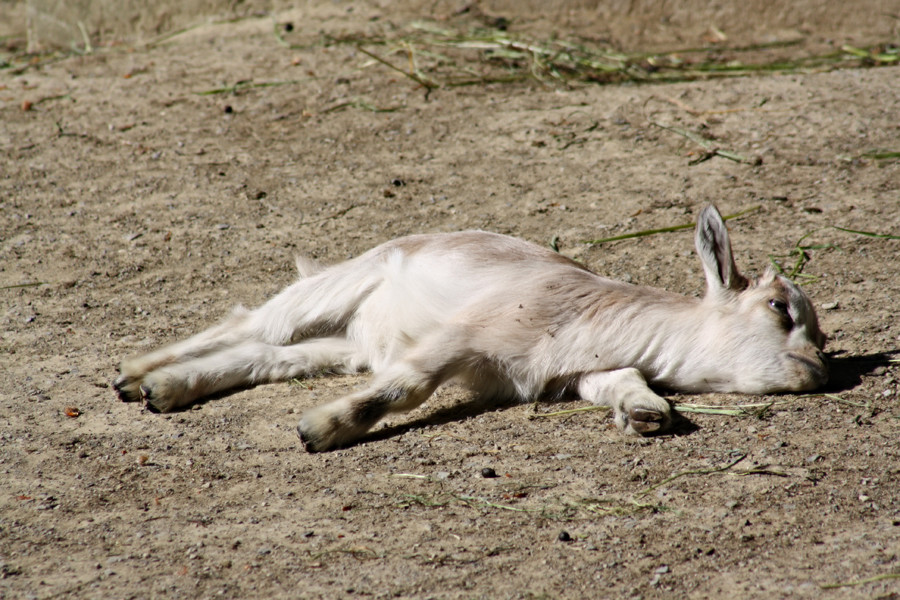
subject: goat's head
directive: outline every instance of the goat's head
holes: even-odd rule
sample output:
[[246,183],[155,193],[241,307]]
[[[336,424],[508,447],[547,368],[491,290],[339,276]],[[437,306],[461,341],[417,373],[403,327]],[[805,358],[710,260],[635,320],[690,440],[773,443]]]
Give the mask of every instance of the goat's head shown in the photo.
[[701,212],[697,225],[695,243],[706,274],[707,292],[703,304],[705,309],[718,314],[716,333],[722,337],[713,344],[734,370],[734,380],[723,386],[739,392],[754,393],[812,390],[824,384],[828,378],[827,362],[823,350],[827,338],[820,329],[813,305],[805,293],[791,281],[769,269],[753,283],[739,273],[734,261],[726,226],[715,207],[708,206]]

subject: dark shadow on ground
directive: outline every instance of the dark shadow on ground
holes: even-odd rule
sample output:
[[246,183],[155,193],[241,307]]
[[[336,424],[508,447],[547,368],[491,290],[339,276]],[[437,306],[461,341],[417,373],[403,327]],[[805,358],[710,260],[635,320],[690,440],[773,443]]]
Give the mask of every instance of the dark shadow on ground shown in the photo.
[[846,392],[861,384],[863,376],[876,375],[879,369],[885,369],[897,363],[891,362],[900,356],[900,349],[886,351],[854,356],[841,356],[842,352],[830,353],[829,358],[830,377],[828,383],[821,391],[828,393]]
[[[499,400],[493,399],[474,398],[458,405],[442,408],[423,415],[411,421],[390,426],[371,432],[355,443],[360,444],[386,440],[403,434],[430,426],[443,425],[491,412],[505,410],[523,403],[514,399]],[[651,434],[645,437],[653,437],[673,435],[688,435],[700,429],[696,425],[679,413],[673,408],[671,413],[672,419],[671,426],[665,431],[655,434]],[[568,395],[551,400],[555,404],[577,404],[584,406],[591,406],[576,396]],[[542,406],[546,401],[538,401]]]
[[[423,415],[411,421],[382,428],[367,434],[356,443],[361,444],[385,440],[416,430],[430,426],[443,425],[487,413],[506,409],[522,403],[515,399],[507,399],[499,400],[495,399],[475,397],[469,400],[456,405],[443,408]],[[564,399],[574,401],[578,398]]]

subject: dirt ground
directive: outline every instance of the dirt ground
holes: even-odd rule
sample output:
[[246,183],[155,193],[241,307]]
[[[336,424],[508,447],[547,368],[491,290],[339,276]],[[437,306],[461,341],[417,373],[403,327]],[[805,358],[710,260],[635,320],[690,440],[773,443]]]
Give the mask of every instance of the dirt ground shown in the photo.
[[[629,12],[628,19],[602,22],[528,11],[484,14],[438,5],[325,2],[274,14],[284,45],[273,32],[273,17],[247,12],[144,44],[98,44],[96,51],[0,74],[0,598],[655,598],[900,598],[900,408],[898,401],[900,242],[833,228],[900,235],[900,161],[865,153],[900,149],[900,99],[897,67],[861,68],[645,85],[526,81],[424,89],[347,44],[314,44],[322,35],[393,33],[411,27],[415,13],[462,31],[475,20],[507,16],[510,34],[551,37],[598,27],[613,47],[638,50],[639,43],[702,46],[718,34],[702,14],[683,29]],[[823,396],[671,395],[672,402],[715,405],[772,404],[742,416],[690,412],[678,433],[650,439],[623,438],[604,411],[535,416],[586,405],[579,401],[481,408],[452,386],[409,415],[390,417],[357,446],[321,454],[304,453],[294,429],[302,411],[362,385],[366,376],[328,377],[246,389],[167,416],[118,401],[111,385],[121,358],[188,335],[218,321],[236,304],[255,306],[291,281],[297,253],[336,263],[401,234],[481,228],[550,244],[605,275],[695,295],[703,290],[702,272],[688,230],[592,246],[586,240],[691,222],[707,201],[729,214],[758,207],[730,224],[738,265],[757,274],[774,258],[790,269],[806,246],[800,278],[819,311],[834,374]],[[841,22],[771,23],[746,31],[718,28],[732,44],[798,37],[803,43],[772,54],[897,41],[897,6],[869,31],[841,32]],[[701,146],[652,122],[705,134],[715,146],[757,159],[746,165],[719,156],[694,164]],[[271,84],[203,95],[245,81]]]

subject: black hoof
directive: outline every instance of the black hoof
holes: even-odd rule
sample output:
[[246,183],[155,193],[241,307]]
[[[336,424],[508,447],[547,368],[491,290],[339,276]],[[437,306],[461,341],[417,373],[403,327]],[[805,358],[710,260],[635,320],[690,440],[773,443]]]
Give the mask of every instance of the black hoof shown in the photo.
[[634,408],[628,412],[627,423],[633,431],[642,435],[648,435],[663,432],[667,427],[670,419],[668,415],[658,411],[638,408]]
[[119,399],[124,402],[136,402],[141,400],[142,398],[132,390],[128,389],[132,382],[124,376],[120,376],[114,381],[112,385]]

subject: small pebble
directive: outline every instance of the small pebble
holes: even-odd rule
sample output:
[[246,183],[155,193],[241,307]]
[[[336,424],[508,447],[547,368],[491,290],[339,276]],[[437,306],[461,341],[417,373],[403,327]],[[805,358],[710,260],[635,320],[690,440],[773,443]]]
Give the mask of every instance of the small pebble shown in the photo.
[[837,301],[827,302],[821,304],[821,308],[824,310],[833,310],[838,308],[839,304]]
[[571,542],[572,540],[571,536],[570,535],[567,531],[563,530],[558,535],[558,540],[561,542]]
[[494,468],[486,467],[481,470],[481,476],[484,478],[496,478],[497,474]]

